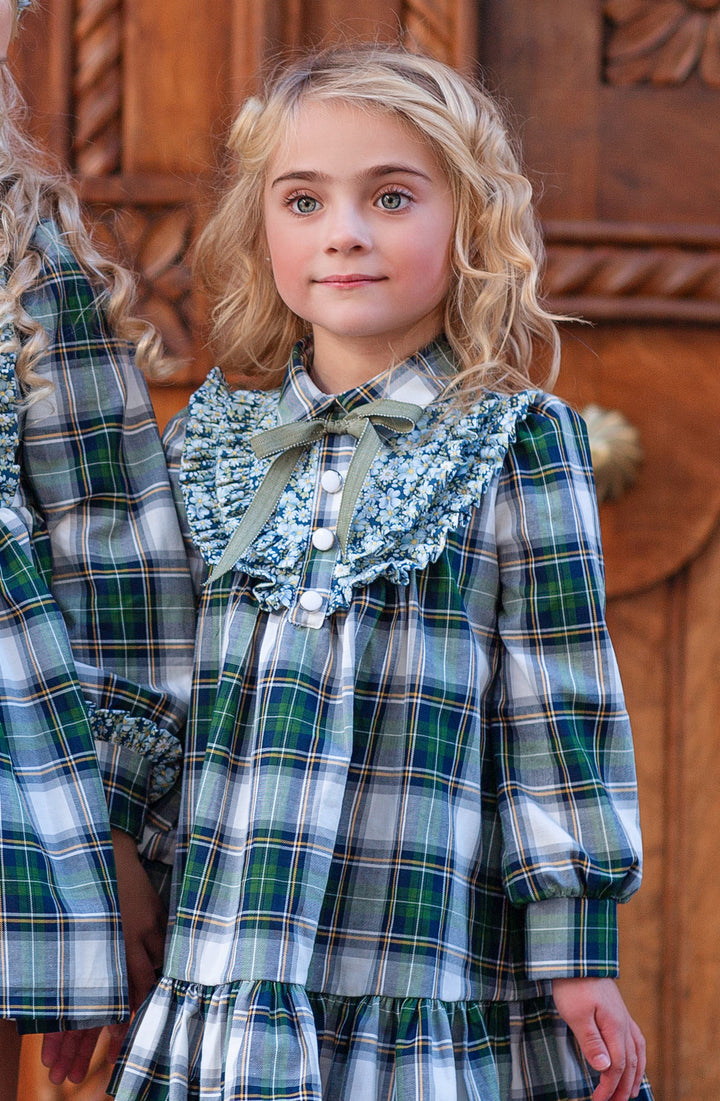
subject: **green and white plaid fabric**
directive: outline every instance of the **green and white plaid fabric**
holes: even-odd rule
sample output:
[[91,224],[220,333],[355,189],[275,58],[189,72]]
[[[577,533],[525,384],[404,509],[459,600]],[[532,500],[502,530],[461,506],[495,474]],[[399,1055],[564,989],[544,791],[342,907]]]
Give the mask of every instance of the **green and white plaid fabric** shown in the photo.
[[[603,578],[595,499],[580,420],[557,398],[527,394],[504,400],[493,395],[459,418],[437,399],[447,379],[447,347],[435,345],[392,372],[337,398],[318,392],[296,353],[282,391],[269,395],[231,393],[214,374],[167,433],[171,473],[188,508],[187,525],[206,556],[197,573],[206,576],[264,473],[252,460],[252,434],[303,418],[340,419],[365,402],[390,398],[424,407],[415,435],[388,433],[360,494],[345,554],[312,532],[332,530],[356,439],[330,431],[300,455],[283,498],[239,567],[202,588],[171,938],[163,977],[134,1027],[114,1088],[117,1098],[307,1101],[565,1101],[590,1098],[594,1087],[573,1040],[553,1009],[548,979],[568,975],[616,974],[616,904],[632,895],[640,881],[640,849],[632,746],[618,673],[603,619]],[[362,501],[376,487],[376,570],[370,568]],[[297,555],[298,526],[304,529],[304,551]]]
[[51,223],[39,227],[32,242],[42,258],[41,272],[23,305],[49,332],[49,348],[36,369],[52,383],[52,393],[18,410],[15,403],[14,352],[2,355],[0,487],[0,1016],[17,1018],[22,1029],[70,1027],[118,1019],[127,1014],[126,983],[109,834],[110,823],[128,831],[156,851],[167,828],[157,808],[166,806],[178,772],[191,666],[194,600],[183,545],[148,393],[127,346],[113,337],[87,278]]

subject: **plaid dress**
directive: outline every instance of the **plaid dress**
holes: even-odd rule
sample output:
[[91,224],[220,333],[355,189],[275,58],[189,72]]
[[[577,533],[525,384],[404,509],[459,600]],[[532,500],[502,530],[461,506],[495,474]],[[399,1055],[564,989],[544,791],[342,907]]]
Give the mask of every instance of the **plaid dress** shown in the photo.
[[[214,371],[166,436],[202,589],[174,894],[175,912],[163,976],[136,1021],[111,1088],[119,1101],[266,1101],[577,1101],[590,1098],[595,1083],[549,995],[553,976],[613,976],[617,971],[616,909],[640,884],[640,848],[632,744],[619,678],[603,617],[603,577],[592,476],[580,421],[561,401],[543,394],[489,395],[467,412],[457,413],[440,396],[454,369],[443,341],[389,372],[338,397],[320,393],[307,373],[299,345],[280,392],[232,392]],[[253,518],[255,536],[243,548],[236,538],[269,490],[268,469],[290,451],[288,484]],[[375,409],[380,444],[364,479],[357,477],[358,419]],[[353,515],[344,547],[339,535],[345,494]]]
[[[26,407],[17,405],[14,351],[0,355],[0,1016],[15,1018],[21,1030],[46,1030],[119,1020],[128,1014],[124,953],[118,914],[110,825],[136,836],[150,860],[172,859],[168,816],[181,756],[180,736],[189,692],[194,597],[164,461],[147,391],[126,345],[113,337],[91,285],[51,223],[37,229],[32,245],[42,258],[41,272],[22,305],[48,332],[49,346],[36,370],[52,385],[48,393]],[[12,348],[12,329],[5,327],[2,344]]]

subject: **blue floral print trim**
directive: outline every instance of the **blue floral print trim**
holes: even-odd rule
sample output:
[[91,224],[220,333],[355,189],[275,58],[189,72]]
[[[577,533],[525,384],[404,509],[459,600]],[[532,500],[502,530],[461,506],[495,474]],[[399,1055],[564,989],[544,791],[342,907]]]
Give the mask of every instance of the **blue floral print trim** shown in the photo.
[[[18,440],[17,396],[15,371],[16,363],[16,351],[0,351],[0,507],[10,507],[15,497],[19,478],[19,469],[16,459]],[[12,326],[6,324],[0,332],[0,346],[11,343],[15,336]]]
[[170,790],[179,775],[182,758],[182,748],[177,738],[147,718],[131,716],[122,711],[99,708],[90,701],[86,701],[92,734],[99,741],[109,742],[127,748],[143,757],[151,763],[150,776],[149,799],[154,802]]
[[[412,432],[401,436],[388,436],[361,489],[348,540],[347,554],[336,559],[327,613],[350,606],[353,588],[363,586],[381,576],[401,585],[409,583],[410,573],[440,558],[449,532],[467,522],[471,511],[497,473],[536,392],[526,391],[512,395],[489,394],[467,412],[453,413],[446,400],[428,407]],[[280,391],[230,391],[220,371],[215,368],[190,401],[180,477],[190,529],[204,560],[215,565],[263,479],[271,460],[257,460],[249,442],[255,434],[276,425]],[[293,604],[306,557],[316,484],[318,447],[312,447],[302,454],[271,520],[234,567],[259,580],[253,591],[264,610],[277,611]]]

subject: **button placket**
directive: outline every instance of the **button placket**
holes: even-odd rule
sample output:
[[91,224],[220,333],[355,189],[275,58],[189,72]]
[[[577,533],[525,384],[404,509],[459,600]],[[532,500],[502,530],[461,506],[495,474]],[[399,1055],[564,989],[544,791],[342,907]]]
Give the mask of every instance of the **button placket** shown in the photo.
[[356,439],[345,434],[328,437],[321,449],[319,459],[319,474],[316,486],[311,529],[308,534],[310,546],[295,608],[292,617],[295,622],[306,627],[321,627],[325,617],[324,612],[330,592],[336,557],[339,550],[335,529],[341,503],[346,471],[356,445]]

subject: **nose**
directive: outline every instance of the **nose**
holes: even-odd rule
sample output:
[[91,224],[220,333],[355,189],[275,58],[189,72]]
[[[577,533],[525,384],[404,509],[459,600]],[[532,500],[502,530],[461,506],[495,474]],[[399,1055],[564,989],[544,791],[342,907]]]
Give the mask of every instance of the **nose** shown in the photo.
[[368,250],[371,243],[371,238],[368,224],[362,213],[354,203],[348,202],[342,202],[336,204],[328,221],[328,232],[326,240],[326,250],[330,252],[345,253]]

